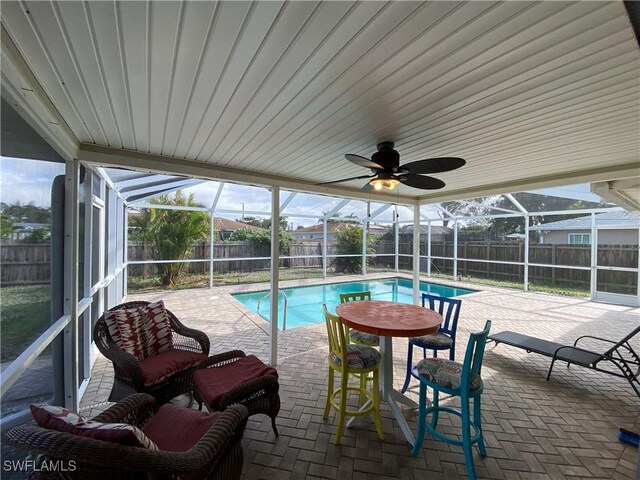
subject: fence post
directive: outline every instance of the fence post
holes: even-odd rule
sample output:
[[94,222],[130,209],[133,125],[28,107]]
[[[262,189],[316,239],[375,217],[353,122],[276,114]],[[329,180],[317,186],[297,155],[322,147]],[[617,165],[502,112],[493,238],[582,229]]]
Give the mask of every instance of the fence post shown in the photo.
[[[146,240],[143,244],[143,259],[144,261],[148,260],[148,246]],[[143,277],[147,277],[149,274],[149,264],[144,263],[143,268]]]
[[490,259],[490,241],[486,246],[486,258],[487,262],[485,265],[486,274],[487,278],[490,278],[490,267],[491,265],[489,261]]
[[[553,243],[555,244],[552,244],[551,259],[551,263],[552,265],[556,265],[557,248],[557,244]],[[553,285],[556,285],[556,269],[552,267],[551,272],[552,270],[552,276],[551,280]]]
[[[467,249],[468,242],[465,241],[463,245],[463,255],[466,260],[467,258],[468,258]],[[466,261],[464,262],[463,263],[463,273],[466,277],[467,273],[468,262]]]

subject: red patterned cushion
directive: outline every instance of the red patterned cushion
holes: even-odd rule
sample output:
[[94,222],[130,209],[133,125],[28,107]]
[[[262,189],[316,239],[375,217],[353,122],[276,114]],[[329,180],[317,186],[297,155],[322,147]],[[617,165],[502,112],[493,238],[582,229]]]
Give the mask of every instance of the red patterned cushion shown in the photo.
[[87,420],[80,415],[65,408],[43,404],[31,404],[30,408],[33,418],[40,427],[119,444],[144,448],[154,450],[158,449],[157,445],[135,426],[123,423],[103,423]]
[[167,351],[173,346],[171,333],[171,329],[168,315],[162,300],[154,303],[150,303],[146,306],[145,317],[145,339],[144,344],[145,358]]
[[277,370],[271,366],[264,363],[254,355],[248,355],[235,361],[223,365],[219,367],[213,367],[196,370],[194,374],[194,387],[208,406],[214,410],[218,410],[220,401],[225,393],[243,383],[267,375],[271,375],[278,378]]
[[144,375],[145,381],[145,385],[148,386],[160,382],[169,376],[192,367],[208,357],[203,353],[172,348],[161,353],[141,360],[140,365]]
[[140,360],[166,351],[172,347],[171,329],[168,315],[162,300],[136,308],[116,310],[105,312],[105,322],[112,338],[121,349],[135,356]]

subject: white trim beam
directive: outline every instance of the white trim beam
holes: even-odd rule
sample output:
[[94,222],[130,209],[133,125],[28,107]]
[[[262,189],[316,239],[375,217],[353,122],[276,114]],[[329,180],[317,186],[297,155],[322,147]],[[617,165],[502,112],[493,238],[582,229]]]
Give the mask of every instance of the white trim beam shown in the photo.
[[2,67],[1,72],[3,96],[26,122],[66,160],[72,160],[77,156],[79,148],[78,140],[73,132],[52,102],[28,66],[3,25],[1,25],[1,59]]
[[631,162],[617,165],[558,173],[551,175],[542,175],[516,179],[511,181],[489,184],[479,184],[473,187],[449,190],[439,192],[418,197],[418,202],[422,205],[431,204],[446,201],[459,200],[481,196],[485,196],[555,187],[585,183],[589,183],[638,177],[638,164],[636,160]]
[[157,173],[179,175],[208,180],[234,182],[266,187],[276,186],[283,189],[336,196],[340,197],[385,203],[389,202],[413,205],[416,198],[405,195],[395,195],[391,197],[385,193],[367,192],[342,186],[318,185],[305,180],[227,167],[184,159],[177,160],[172,157],[142,153],[88,144],[81,144],[78,154],[79,159],[90,164],[105,167],[118,167]]

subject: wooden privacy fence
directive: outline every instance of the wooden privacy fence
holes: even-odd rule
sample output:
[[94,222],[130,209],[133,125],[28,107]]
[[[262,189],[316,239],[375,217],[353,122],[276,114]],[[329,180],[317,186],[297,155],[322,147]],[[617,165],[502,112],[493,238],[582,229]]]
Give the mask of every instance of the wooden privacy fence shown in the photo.
[[[524,263],[524,243],[508,243],[458,242],[458,275],[524,283],[524,266],[495,263],[490,262],[517,262]],[[591,245],[529,244],[529,264],[562,265],[589,268],[591,263]],[[540,267],[529,265],[529,282],[533,283],[575,287],[589,290],[591,270],[577,270],[559,267]],[[599,245],[597,252],[598,266],[611,266],[627,268],[638,268],[638,245]],[[623,292],[634,294],[637,276],[634,272],[608,271],[599,271],[598,290],[605,291]],[[453,266],[454,246],[453,242],[431,242],[431,257],[448,257],[452,259],[431,259],[431,272],[449,275],[453,275]],[[413,241],[401,239],[399,246],[399,254],[412,255]],[[393,253],[393,241],[383,241],[378,244],[377,253]],[[412,258],[401,255],[398,266],[402,269],[412,269]],[[420,249],[421,255],[427,255],[428,248],[426,239],[421,242]],[[421,271],[427,271],[427,259],[421,259]]]
[[[270,268],[270,259],[250,260],[248,258],[270,257],[270,245],[257,245],[252,242],[242,241],[240,242],[226,242],[214,243],[214,273],[240,272],[244,273],[262,270]],[[288,256],[299,256],[311,258],[294,258],[281,260],[281,266],[287,268],[322,267],[322,248],[319,242],[292,243]],[[186,268],[187,273],[204,274],[209,273],[210,243],[200,243],[195,247],[190,259],[203,261],[195,263],[189,263]],[[151,260],[148,245],[140,243],[130,243],[128,247],[128,261],[138,261]],[[144,265],[129,265],[127,273],[131,276],[145,276],[154,274],[156,267],[152,264]]]
[[[524,245],[520,243],[504,243],[462,242],[458,244],[458,275],[485,278],[523,283],[524,279],[524,266],[484,262],[474,260],[514,262],[524,262]],[[3,243],[0,247],[0,281],[3,286],[49,283],[50,279],[50,244]],[[214,273],[249,272],[270,268],[270,260],[246,260],[250,258],[270,256],[270,246],[261,246],[248,242],[222,242],[214,244]],[[529,250],[529,264],[564,265],[590,267],[591,246],[585,245],[531,244]],[[578,287],[589,290],[590,270],[529,266],[529,282],[534,283]],[[320,268],[322,264],[322,242],[299,242],[291,245],[289,256],[306,258],[281,259],[281,266],[285,268]],[[598,250],[598,265],[633,268],[638,266],[638,245],[599,245]],[[638,275],[632,272],[600,271],[598,275],[598,290],[627,291],[633,295]],[[186,272],[205,274],[209,272],[210,244],[199,243],[190,258],[204,261],[186,265]],[[383,239],[375,245],[375,253],[381,256],[369,260],[370,265],[394,267],[394,242]],[[400,239],[399,250],[399,268],[411,270],[412,259],[406,255],[412,255],[412,240],[403,235]],[[141,243],[131,243],[128,247],[128,260],[151,260],[148,247]],[[431,251],[433,257],[453,257],[453,242],[432,242]],[[433,259],[431,263],[431,272],[453,275],[453,260]],[[155,274],[155,266],[151,264],[141,265],[130,265],[128,271],[130,276],[146,276]],[[420,245],[421,255],[427,255],[427,243],[425,238]],[[427,259],[421,259],[421,271],[427,271]],[[334,254],[334,247],[332,243],[327,245],[328,255]]]
[[43,244],[31,244],[19,243],[11,244],[3,242],[0,246],[0,282],[3,286],[37,284],[44,284],[50,282],[50,247],[49,243]]

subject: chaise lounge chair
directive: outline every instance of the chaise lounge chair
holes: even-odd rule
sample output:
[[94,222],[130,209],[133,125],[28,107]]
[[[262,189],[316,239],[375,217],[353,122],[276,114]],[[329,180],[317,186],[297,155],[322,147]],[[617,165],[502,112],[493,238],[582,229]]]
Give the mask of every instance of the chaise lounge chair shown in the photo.
[[[549,381],[555,361],[564,361],[569,365],[574,364],[626,379],[630,383],[636,394],[640,398],[640,357],[631,346],[631,340],[640,333],[640,325],[618,342],[603,338],[587,335],[577,338],[572,345],[565,345],[510,331],[504,331],[488,337],[488,341],[493,341],[497,344],[502,343],[509,345],[552,358],[547,377]],[[586,338],[595,340],[611,345],[606,351],[596,351],[576,346],[580,340]]]

